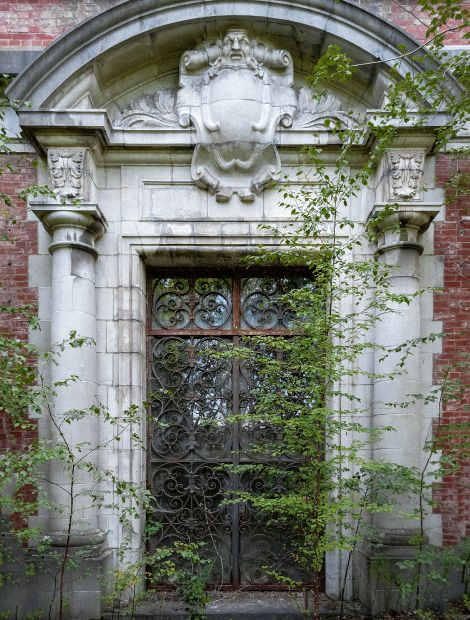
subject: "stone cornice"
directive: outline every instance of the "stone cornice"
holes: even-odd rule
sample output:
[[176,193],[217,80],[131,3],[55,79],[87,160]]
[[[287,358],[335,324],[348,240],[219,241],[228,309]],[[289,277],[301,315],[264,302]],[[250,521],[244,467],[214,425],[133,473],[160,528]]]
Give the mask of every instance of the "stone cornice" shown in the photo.
[[[40,151],[44,151],[51,147],[84,147],[104,150],[108,148],[123,147],[134,149],[150,148],[193,147],[195,134],[194,130],[185,128],[137,129],[131,128],[123,129],[113,128],[106,109],[82,110],[72,109],[70,110],[26,110],[19,113],[20,124],[24,132]],[[276,133],[276,144],[281,148],[292,148],[315,144],[323,146],[339,147],[340,141],[334,132],[325,128],[320,130],[283,128]],[[428,149],[432,148],[435,138],[434,129],[447,124],[451,119],[450,115],[441,113],[428,116],[425,123],[417,127],[409,123],[397,127],[398,132],[405,136],[407,145],[424,144],[423,138]],[[368,141],[367,135],[357,146],[366,148]],[[378,111],[372,110],[367,113],[370,117],[376,116]]]

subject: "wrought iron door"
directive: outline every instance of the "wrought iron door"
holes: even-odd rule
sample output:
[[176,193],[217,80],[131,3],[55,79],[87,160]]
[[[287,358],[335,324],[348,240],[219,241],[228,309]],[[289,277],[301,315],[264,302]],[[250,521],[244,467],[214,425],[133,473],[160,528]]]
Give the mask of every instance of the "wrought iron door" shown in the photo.
[[228,418],[234,414],[248,414],[254,405],[250,390],[257,379],[251,363],[207,354],[211,350],[220,350],[227,341],[237,342],[243,335],[288,335],[292,319],[290,310],[278,297],[306,279],[298,276],[252,275],[235,271],[226,274],[206,273],[157,274],[150,279],[149,343],[150,363],[149,391],[154,394],[152,405],[152,425],[149,435],[149,484],[155,500],[155,512],[164,529],[152,541],[152,545],[166,545],[177,541],[204,541],[204,553],[214,560],[213,582],[235,585],[244,584],[261,585],[266,582],[262,566],[282,567],[286,560],[283,545],[270,531],[268,535],[261,518],[247,505],[221,503],[232,490],[256,488],[259,483],[252,473],[237,475],[230,466],[263,458],[249,447],[272,439],[270,429],[257,424],[229,422]]

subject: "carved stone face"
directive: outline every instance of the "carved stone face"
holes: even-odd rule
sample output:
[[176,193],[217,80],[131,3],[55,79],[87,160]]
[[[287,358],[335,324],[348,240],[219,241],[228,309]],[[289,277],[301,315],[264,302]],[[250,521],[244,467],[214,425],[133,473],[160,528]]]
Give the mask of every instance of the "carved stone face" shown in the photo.
[[245,62],[250,57],[251,51],[250,41],[246,31],[240,30],[231,30],[233,31],[228,31],[223,40],[222,51],[222,56],[232,63],[236,64]]

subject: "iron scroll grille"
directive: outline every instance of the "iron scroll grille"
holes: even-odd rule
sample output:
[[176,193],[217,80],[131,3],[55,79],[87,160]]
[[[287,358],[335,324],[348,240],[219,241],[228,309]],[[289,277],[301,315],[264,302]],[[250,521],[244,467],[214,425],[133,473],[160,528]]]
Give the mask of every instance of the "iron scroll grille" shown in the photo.
[[249,362],[207,355],[207,350],[218,350],[228,341],[237,343],[245,335],[269,335],[288,336],[293,317],[289,307],[280,300],[280,295],[306,282],[304,275],[252,275],[242,272],[196,274],[187,272],[179,274],[156,274],[150,278],[149,323],[149,390],[154,396],[151,408],[151,426],[149,434],[149,485],[154,497],[155,513],[163,528],[151,542],[152,546],[169,545],[176,541],[204,541],[204,553],[213,560],[213,582],[234,586],[267,584],[263,565],[282,570],[286,557],[282,532],[279,538],[268,532],[259,515],[248,505],[221,503],[233,489],[257,489],[261,482],[251,473],[235,474],[231,465],[259,462],[263,455],[249,449],[251,445],[272,442],[271,429],[255,424],[232,423],[226,419],[234,413],[249,413],[254,404],[250,391],[256,383],[256,374]]

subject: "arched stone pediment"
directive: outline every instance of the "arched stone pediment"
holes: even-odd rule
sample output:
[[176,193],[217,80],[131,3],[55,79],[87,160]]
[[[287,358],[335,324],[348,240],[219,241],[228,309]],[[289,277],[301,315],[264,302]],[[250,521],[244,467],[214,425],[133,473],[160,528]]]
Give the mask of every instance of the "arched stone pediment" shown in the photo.
[[[282,173],[278,146],[295,147],[312,143],[312,130],[317,144],[338,144],[339,139],[325,124],[326,119],[349,127],[368,110],[381,109],[390,79],[386,68],[406,49],[413,50],[419,45],[400,30],[349,2],[330,0],[303,0],[294,5],[284,1],[212,0],[186,3],[150,0],[129,0],[93,18],[55,42],[9,87],[9,98],[29,103],[20,114],[20,124],[27,135],[46,151],[50,146],[69,145],[74,133],[80,146],[96,146],[96,136],[103,147],[194,147],[191,168],[192,182],[216,195],[217,201],[226,203],[235,192],[243,202],[249,202]],[[331,44],[338,44],[359,66],[348,86],[326,83],[324,96],[314,99],[308,85],[308,77],[317,58]],[[402,71],[418,70],[411,57],[405,57],[399,65]],[[434,61],[429,58],[421,66],[431,65]],[[56,127],[58,137],[54,137],[50,127]]]
[[[71,328],[90,340],[83,357],[64,354],[51,374],[52,382],[83,373],[88,386],[54,402],[59,414],[102,401],[118,424],[126,408],[152,399],[155,391],[172,395],[153,407],[148,427],[145,414],[123,433],[122,441],[109,440],[108,415],[96,416],[86,433],[103,441],[96,461],[110,467],[109,497],[118,475],[139,489],[148,483],[155,497],[165,482],[159,472],[176,467],[183,507],[192,502],[194,463],[210,466],[251,450],[242,424],[233,436],[224,427],[250,400],[250,380],[241,364],[229,364],[216,381],[199,388],[208,373],[201,365],[191,383],[184,358],[185,407],[172,398],[180,384],[156,382],[180,362],[180,352],[158,348],[167,337],[190,343],[192,365],[197,342],[236,342],[272,321],[277,334],[288,335],[290,319],[269,291],[261,290],[240,267],[261,248],[278,251],[306,232],[295,259],[338,242],[345,251],[344,260],[382,260],[390,267],[396,299],[409,295],[413,304],[393,316],[376,337],[380,351],[396,349],[404,333],[408,342],[424,343],[423,332],[431,324],[429,307],[422,310],[416,292],[438,286],[440,275],[432,260],[432,223],[443,203],[434,156],[435,128],[450,118],[444,112],[396,121],[396,134],[383,151],[377,144],[373,123],[385,123],[383,109],[394,74],[390,69],[399,55],[402,74],[438,67],[430,54],[419,63],[405,53],[421,46],[395,26],[345,0],[126,0],[88,20],[55,42],[10,85],[7,96],[19,102],[18,122],[29,144],[20,143],[19,152],[37,150],[44,165],[37,167],[37,184],[54,190],[29,201],[31,214],[40,220],[35,281],[39,289],[39,317],[52,344],[65,341]],[[233,575],[233,584],[259,583],[257,558],[265,564],[265,544],[256,527],[244,541],[245,516],[222,513],[213,499],[217,522],[222,578]],[[134,562],[142,550],[141,519],[135,519],[135,535],[121,529],[117,508],[97,502],[85,517],[83,532],[103,546],[102,566],[120,569],[121,554],[105,555],[125,543],[128,560]],[[390,385],[372,379],[384,376],[374,348],[359,363],[358,406],[350,404],[372,430],[390,422]],[[413,407],[399,415],[400,447],[393,438],[374,445],[377,461],[399,452],[400,463],[421,467],[416,442],[423,439],[432,414]],[[314,93],[309,78],[315,62],[334,43],[359,66],[348,83],[324,83],[322,93]],[[431,348],[414,351],[412,372],[399,374],[392,394],[424,394],[432,384]],[[335,600],[361,578],[370,591],[361,564],[351,564],[352,578],[343,574],[343,555],[327,555],[324,590]],[[170,527],[206,530],[205,492],[195,503],[202,515],[167,511]],[[348,318],[368,301],[361,294],[343,299],[334,308]],[[376,231],[377,244],[357,244],[355,235],[373,223],[381,221]],[[393,541],[401,530],[387,514],[379,526]],[[83,495],[94,496],[97,480],[84,476]],[[58,467],[51,478],[51,496],[64,480]],[[51,517],[50,532],[61,533],[63,515]],[[300,227],[304,213],[320,228]],[[359,129],[345,138],[338,125]],[[81,427],[73,421],[72,433],[82,442]],[[78,579],[72,585],[82,597],[86,595]],[[217,497],[235,489],[225,483]],[[315,158],[303,156],[314,143]],[[174,357],[163,370],[162,356]],[[397,212],[390,216],[389,203],[397,204]],[[284,278],[283,261],[279,259],[279,277]],[[102,617],[100,610],[81,617]],[[349,392],[351,373],[343,379]],[[365,161],[370,177],[361,176]]]
[[[281,0],[261,2],[214,0],[184,3],[173,0],[128,0],[82,24],[49,47],[9,88],[9,98],[29,103],[34,109],[86,107],[107,108],[123,94],[133,95],[140,85],[154,83],[157,72],[160,85],[175,86],[175,72],[181,53],[196,46],[203,40],[213,38],[232,24],[247,28],[273,41],[276,46],[289,49],[294,59],[296,74],[308,74],[313,61],[329,43],[337,43],[358,62],[384,60],[387,67],[387,60],[417,47],[416,42],[406,34],[382,19],[344,0],[303,0],[294,4]],[[380,104],[380,87],[375,84],[380,72],[373,66],[358,72],[356,98],[364,98],[370,108]],[[430,57],[419,67],[408,57],[399,64],[402,72],[433,66]]]

